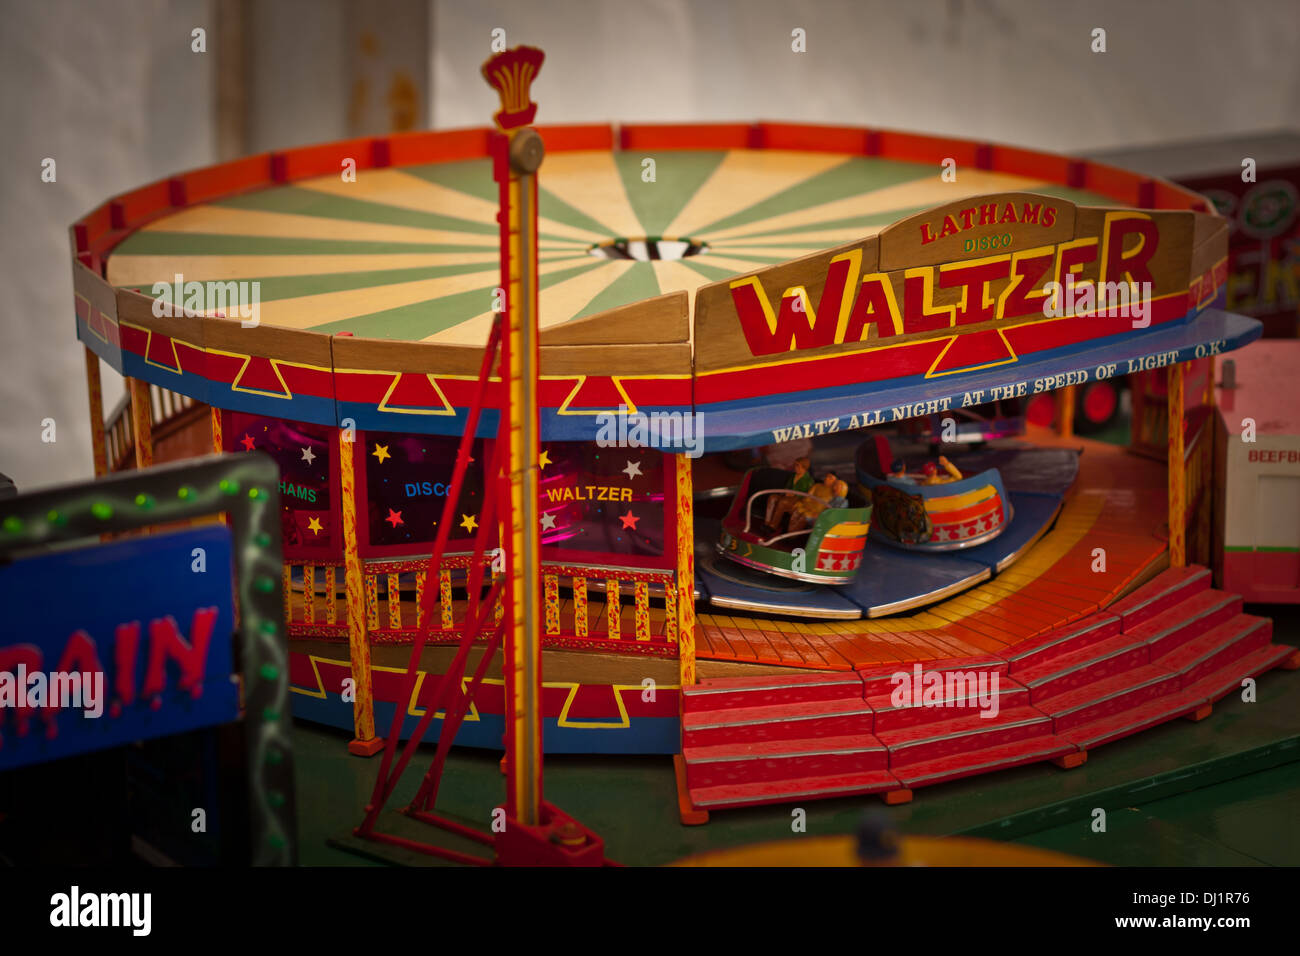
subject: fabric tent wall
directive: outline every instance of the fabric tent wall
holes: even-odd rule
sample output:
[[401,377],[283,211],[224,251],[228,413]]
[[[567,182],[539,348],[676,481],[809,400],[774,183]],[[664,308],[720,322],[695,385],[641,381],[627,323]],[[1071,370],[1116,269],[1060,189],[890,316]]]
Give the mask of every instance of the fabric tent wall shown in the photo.
[[[768,119],[893,127],[1081,153],[1102,149],[1296,125],[1300,114],[1300,6],[1293,0],[1227,4],[1217,0],[1094,0],[1072,4],[1021,0],[644,0],[632,3],[603,0],[433,0],[433,119],[438,126],[481,124],[492,102],[477,69],[489,53],[490,30],[504,28],[508,44],[530,43],[549,54],[535,89],[540,122]],[[1091,53],[1092,30],[1106,29],[1107,53]],[[806,53],[791,52],[793,29],[806,31]]]
[[[3,76],[0,111],[5,176],[0,181],[0,265],[4,304],[0,312],[0,468],[24,491],[35,485],[82,479],[93,472],[82,351],[75,338],[68,229],[72,222],[112,195],[181,169],[215,162],[210,5],[206,0],[182,0],[127,3],[90,3],[67,0],[0,0],[0,62]],[[122,394],[122,379],[104,365],[105,407],[110,409]],[[191,30],[206,28],[209,53],[191,51]],[[42,182],[42,160],[55,159],[56,182]],[[55,420],[54,443],[42,441],[43,419]]]

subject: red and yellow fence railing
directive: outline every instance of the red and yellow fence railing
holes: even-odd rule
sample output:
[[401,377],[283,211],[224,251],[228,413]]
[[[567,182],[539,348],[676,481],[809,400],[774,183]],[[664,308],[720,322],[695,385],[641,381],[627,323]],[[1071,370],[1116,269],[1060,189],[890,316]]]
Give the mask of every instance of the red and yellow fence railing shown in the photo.
[[[615,650],[618,643],[630,641],[663,645],[675,653],[678,627],[676,575],[668,570],[635,570],[544,564],[542,573],[545,607],[543,644],[550,638],[568,638],[591,641],[608,641]],[[652,590],[663,597],[663,611],[651,605]],[[570,595],[562,598],[561,588]]]
[[[614,569],[545,563],[541,572],[544,598],[543,644],[609,644],[611,650],[634,651],[630,644],[641,644],[634,652],[646,653],[646,645],[657,646],[666,654],[675,654],[678,641],[678,589],[674,571],[650,569]],[[424,623],[421,616],[427,594],[431,589],[434,641],[458,640],[466,606],[464,590],[470,555],[449,556],[435,573],[423,558],[364,562],[363,567],[363,618],[368,640],[398,642],[413,638]],[[286,562],[283,572],[285,619],[290,637],[347,640],[348,612],[343,563]],[[504,613],[499,602],[496,615]],[[662,599],[662,607],[651,600]]]
[[284,563],[282,580],[285,620],[292,637],[339,637],[346,640],[348,631],[344,570],[342,564],[294,563]]
[[122,399],[108,416],[103,428],[107,468],[110,473],[137,467],[137,429],[132,401],[135,396],[148,396],[149,454],[153,454],[153,446],[160,442],[165,442],[174,434],[202,419],[207,415],[207,406],[187,396],[159,386],[128,380],[130,386]]

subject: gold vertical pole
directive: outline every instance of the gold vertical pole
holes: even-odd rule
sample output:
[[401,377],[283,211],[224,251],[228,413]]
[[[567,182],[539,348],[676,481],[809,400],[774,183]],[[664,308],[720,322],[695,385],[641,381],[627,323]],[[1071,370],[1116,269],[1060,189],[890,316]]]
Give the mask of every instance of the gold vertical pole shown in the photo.
[[[540,568],[539,493],[538,470],[539,445],[536,397],[538,377],[536,235],[537,168],[540,164],[540,140],[532,129],[526,128],[511,132],[509,141],[510,165],[508,223],[509,284],[507,290],[510,411],[509,484],[513,567],[509,587],[513,609],[511,633],[507,637],[512,667],[514,772],[511,776],[512,800],[516,818],[526,826],[540,823],[542,775],[540,645],[538,575]],[[517,161],[528,138],[537,142],[535,162],[526,165]]]
[[371,659],[366,623],[367,613],[362,568],[358,547],[353,446],[344,429],[338,429],[338,451],[340,468],[346,596],[351,672],[354,683],[354,738],[347,747],[355,755],[370,756],[382,749],[384,741],[374,735]]
[[1184,382],[1183,365],[1176,363],[1169,366],[1167,374],[1168,470],[1168,507],[1170,567],[1183,567],[1186,563],[1185,521],[1186,499],[1183,426]]
[[88,346],[84,348],[92,438],[94,474],[98,478],[108,473],[108,464],[104,422],[101,375],[98,356]]
[[676,513],[677,517],[676,540],[677,545],[676,580],[677,631],[680,684],[683,689],[696,683],[694,577],[693,485],[690,459],[685,453],[674,454],[676,482]]
[[527,826],[540,824],[542,811],[541,622],[539,495],[538,328],[537,172],[545,155],[541,138],[531,126],[536,110],[529,91],[545,56],[538,49],[520,46],[492,57],[481,67],[485,79],[501,96],[502,109],[494,115],[500,132],[492,141],[494,177],[499,186],[501,276],[506,308],[501,370],[505,391],[502,438],[507,442],[504,518],[510,545],[506,550],[506,601],[508,605],[503,665],[506,687],[507,729],[506,739],[507,815]]
[[130,404],[135,443],[136,468],[141,469],[151,467],[153,463],[152,418],[150,388],[148,383],[134,378],[127,378],[130,395]]
[[221,414],[221,410],[215,406],[210,406],[210,422],[212,443],[214,452],[221,454],[224,450],[223,428]]

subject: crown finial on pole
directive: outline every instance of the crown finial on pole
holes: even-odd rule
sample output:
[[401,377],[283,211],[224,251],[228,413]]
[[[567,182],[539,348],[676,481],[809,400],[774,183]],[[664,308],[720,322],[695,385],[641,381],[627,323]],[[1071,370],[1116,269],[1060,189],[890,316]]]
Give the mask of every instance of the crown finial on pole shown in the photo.
[[544,59],[544,53],[539,49],[527,46],[519,46],[504,51],[493,56],[482,65],[482,74],[488,83],[500,96],[502,107],[494,116],[499,128],[505,132],[531,124],[536,114],[537,104],[531,101],[530,90]]

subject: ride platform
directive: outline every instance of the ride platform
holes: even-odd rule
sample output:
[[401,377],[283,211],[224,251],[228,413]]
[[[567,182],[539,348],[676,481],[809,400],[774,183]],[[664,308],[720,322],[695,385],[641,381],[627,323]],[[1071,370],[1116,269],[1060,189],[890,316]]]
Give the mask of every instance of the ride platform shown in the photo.
[[[1018,517],[1004,535],[975,549],[938,555],[913,554],[881,546],[867,549],[871,557],[854,584],[826,596],[818,590],[816,600],[833,601],[858,620],[787,620],[780,603],[815,600],[810,592],[759,595],[774,605],[769,615],[700,612],[696,651],[702,677],[742,671],[709,665],[709,661],[837,671],[987,654],[1066,625],[1105,606],[1158,573],[1167,565],[1166,493],[1164,464],[1132,455],[1115,446],[1077,437],[1064,440],[1037,428],[1029,436],[1038,447],[1079,449],[1077,479],[1058,470],[1054,479],[1033,468],[1043,492],[1029,492],[1007,479]],[[892,603],[927,603],[925,610],[884,618],[871,617],[873,609]],[[716,573],[699,574],[715,605],[723,591]],[[870,586],[873,597],[853,603]],[[727,593],[736,594],[735,586],[726,582]]]
[[920,608],[961,592],[992,577],[1015,562],[1051,527],[1078,475],[1078,448],[1041,448],[1021,442],[1010,442],[953,457],[969,475],[994,467],[1000,470],[1014,517],[996,538],[973,547],[943,552],[922,552],[895,547],[873,530],[869,545],[862,554],[860,569],[846,585],[836,587],[795,585],[758,573],[751,573],[718,556],[712,545],[718,540],[718,523],[697,516],[696,582],[711,604],[724,609],[818,619],[851,619],[883,617]]

